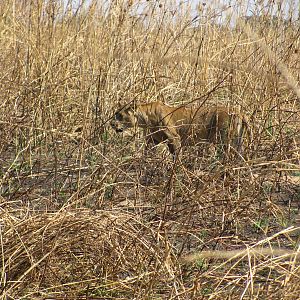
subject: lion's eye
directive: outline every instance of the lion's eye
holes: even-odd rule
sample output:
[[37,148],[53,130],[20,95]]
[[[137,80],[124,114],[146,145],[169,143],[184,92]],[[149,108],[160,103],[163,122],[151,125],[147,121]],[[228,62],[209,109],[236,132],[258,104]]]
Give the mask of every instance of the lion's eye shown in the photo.
[[115,115],[115,119],[119,121],[122,121],[123,120],[123,116],[119,113],[116,113]]

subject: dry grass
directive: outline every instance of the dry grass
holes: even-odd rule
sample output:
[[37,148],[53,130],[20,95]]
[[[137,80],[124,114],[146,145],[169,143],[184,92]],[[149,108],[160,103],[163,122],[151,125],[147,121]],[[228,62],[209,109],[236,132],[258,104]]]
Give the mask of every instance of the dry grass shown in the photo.
[[[77,8],[69,3],[65,9],[60,1],[17,1],[1,1],[0,6],[0,87],[0,239],[1,259],[0,292],[3,299],[79,299],[298,299],[300,291],[299,282],[300,182],[299,151],[299,61],[300,41],[299,20],[285,21],[282,17],[296,11],[294,6],[286,13],[283,7],[277,12],[278,20],[270,23],[270,16],[277,6],[271,0],[260,14],[264,17],[246,22],[243,18],[246,1],[237,1],[234,8],[203,5],[198,6],[198,19],[185,4],[174,6],[171,1],[133,1],[85,2]],[[109,121],[118,105],[133,101],[142,103],[158,100],[171,104],[207,105],[217,102],[236,107],[248,115],[253,125],[254,140],[242,158],[228,158],[208,146],[201,149],[186,149],[181,162],[174,164],[163,145],[145,153],[143,137],[137,132],[119,137],[109,127]],[[216,23],[222,14],[223,25]]]

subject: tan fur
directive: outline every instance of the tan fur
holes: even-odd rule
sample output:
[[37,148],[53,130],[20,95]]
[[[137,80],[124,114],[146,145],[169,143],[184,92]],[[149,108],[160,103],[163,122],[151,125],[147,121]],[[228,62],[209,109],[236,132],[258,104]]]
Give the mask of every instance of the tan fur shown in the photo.
[[216,105],[212,107],[204,107],[194,108],[182,106],[176,107],[171,107],[160,102],[154,102],[146,104],[131,105],[122,109],[115,114],[114,118],[111,122],[111,125],[118,133],[128,128],[138,127],[143,128],[147,138],[147,142],[153,141],[155,144],[166,142],[171,152],[174,156],[182,146],[194,145],[198,143],[204,142],[221,143],[226,146],[233,145],[238,151],[241,147],[244,131],[250,132],[247,119],[244,115],[238,113],[223,106]]

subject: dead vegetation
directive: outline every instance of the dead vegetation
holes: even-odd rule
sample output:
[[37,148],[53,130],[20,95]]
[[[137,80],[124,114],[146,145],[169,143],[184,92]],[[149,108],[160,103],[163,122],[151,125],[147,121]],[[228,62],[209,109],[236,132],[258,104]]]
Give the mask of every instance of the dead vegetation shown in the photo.
[[[277,299],[298,299],[300,290],[299,245],[300,207],[299,126],[299,59],[300,33],[296,6],[280,6],[270,1],[264,9],[257,3],[255,12],[260,18],[244,18],[245,1],[236,1],[233,7],[199,4],[197,9],[188,10],[188,3],[175,6],[169,1],[107,1],[83,1],[79,6],[67,1],[22,0],[0,2],[0,43],[1,47],[0,68],[0,237],[1,260],[0,292],[3,299]],[[174,163],[163,144],[145,152],[143,138],[139,131],[117,136],[109,127],[109,121],[117,106],[133,100],[141,103],[160,100],[169,104],[208,105],[216,102],[235,107],[248,115],[253,125],[254,140],[242,158],[229,158],[209,146],[186,149],[181,162]]]

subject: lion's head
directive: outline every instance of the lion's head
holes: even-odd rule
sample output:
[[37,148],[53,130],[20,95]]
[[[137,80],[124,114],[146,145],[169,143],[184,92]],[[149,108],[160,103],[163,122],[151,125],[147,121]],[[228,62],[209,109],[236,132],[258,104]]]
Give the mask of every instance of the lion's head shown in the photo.
[[137,123],[137,118],[136,118],[133,105],[131,105],[123,108],[119,110],[114,114],[113,118],[110,123],[111,127],[117,132],[122,132],[127,129],[135,127]]

